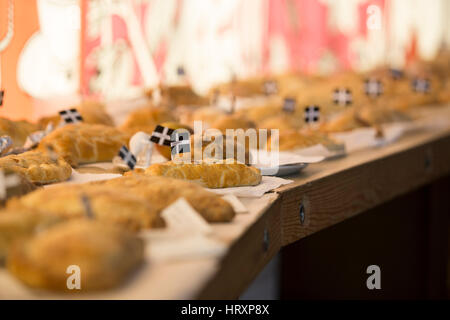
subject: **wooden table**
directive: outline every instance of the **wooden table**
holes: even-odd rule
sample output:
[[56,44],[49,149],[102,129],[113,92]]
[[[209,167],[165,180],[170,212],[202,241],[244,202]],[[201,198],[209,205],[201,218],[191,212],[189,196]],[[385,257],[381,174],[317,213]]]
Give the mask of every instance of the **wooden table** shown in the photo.
[[[331,227],[426,185],[430,185],[441,178],[448,176],[450,172],[450,128],[429,132],[420,132],[403,137],[399,141],[385,147],[360,151],[342,158],[311,165],[298,176],[291,177],[295,182],[277,190],[280,196],[270,209],[260,216],[234,244],[216,272],[196,297],[213,299],[238,297],[248,285],[277,252],[282,248],[327,228]],[[443,288],[436,289],[436,283],[443,282],[442,265],[437,262],[447,258],[446,246],[442,242],[448,240],[448,217],[450,213],[450,192],[442,197],[442,193],[450,190],[446,189],[439,190],[440,186],[435,184],[435,192],[429,196],[436,198],[429,205],[426,212],[430,215],[423,227],[429,231],[428,241],[430,265],[426,274],[436,278],[426,291],[432,296],[439,295]],[[298,250],[290,248],[290,258],[284,259],[296,268],[283,267],[283,283],[289,287],[302,286],[290,276],[296,273],[302,263]],[[286,298],[301,297],[308,297],[288,289],[289,293],[281,296]],[[380,234],[383,234],[383,226],[391,223],[388,218],[378,224]],[[270,239],[267,251],[263,247],[265,231]],[[321,247],[314,255],[329,255]],[[442,202],[446,202],[447,207],[437,207]],[[329,297],[311,294],[309,297]],[[441,275],[435,275],[439,268]],[[359,298],[351,294],[347,297]],[[312,253],[304,256],[309,259]],[[307,283],[313,287],[316,283]],[[300,277],[304,284],[306,279]],[[331,243],[336,239],[328,239]]]
[[[350,283],[355,276],[351,274],[345,274],[346,261],[358,261],[365,257],[358,268],[364,274],[363,266],[371,256],[386,262],[385,266],[395,260],[395,256],[404,258],[405,268],[413,270],[411,277],[425,273],[426,283],[414,287],[415,292],[427,292],[427,296],[442,296],[443,264],[448,255],[442,239],[448,240],[449,193],[443,195],[450,183],[445,182],[450,172],[450,128],[412,133],[385,147],[356,152],[348,156],[311,165],[298,175],[290,177],[294,182],[266,195],[265,202],[251,214],[242,214],[231,224],[214,226],[217,236],[229,245],[229,250],[221,261],[210,258],[144,267],[131,284],[112,292],[80,298],[163,299],[180,299],[195,298],[220,299],[237,298],[271,259],[283,248],[282,297],[326,297],[319,294],[327,291],[333,293],[328,284],[320,283],[321,275],[313,270],[318,270],[342,279],[324,279],[329,282]],[[0,298],[70,298],[74,296],[61,296],[33,291],[24,287],[0,269]],[[344,295],[337,293],[333,297],[365,297],[367,289],[360,284],[358,278],[353,285],[358,289]],[[429,185],[427,193],[427,205],[414,208],[417,190]],[[410,194],[406,206],[402,203],[385,210],[382,206]],[[375,253],[379,249],[394,248],[387,255],[382,252],[374,256],[364,255],[364,244]],[[409,237],[401,237],[402,242],[392,236],[410,230]],[[427,262],[416,269],[408,263],[416,264],[418,258]],[[422,238],[415,235],[421,230],[428,230]],[[337,246],[341,241],[346,241],[344,249]],[[391,297],[404,297],[395,294],[387,290]],[[374,240],[375,244],[366,239],[370,235]],[[408,277],[402,284],[408,288]],[[402,212],[403,216],[397,216],[395,212]],[[358,219],[366,216],[372,220]],[[420,256],[414,253],[420,249]],[[402,255],[404,250],[409,256]]]

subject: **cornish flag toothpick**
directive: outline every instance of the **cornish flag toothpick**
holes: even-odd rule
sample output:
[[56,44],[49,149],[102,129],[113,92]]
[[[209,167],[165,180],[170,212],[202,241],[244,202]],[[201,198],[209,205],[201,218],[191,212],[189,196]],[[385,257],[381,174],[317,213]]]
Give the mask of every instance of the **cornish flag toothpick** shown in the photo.
[[120,158],[124,161],[131,170],[133,170],[137,162],[137,160],[135,156],[130,152],[126,146],[122,146],[120,150],[119,149],[119,154]]
[[178,66],[177,69],[177,75],[180,76],[185,76],[186,74],[185,70],[183,66]]
[[289,113],[291,113],[295,112],[296,106],[296,99],[292,98],[285,98],[283,106],[283,111]]
[[333,100],[335,104],[342,105],[348,105],[352,104],[352,94],[350,90],[346,88],[345,89],[341,88],[339,89],[335,89],[333,93]]
[[82,116],[79,113],[76,108],[74,108],[67,110],[63,110],[59,112],[60,115],[63,120],[66,124],[82,122],[83,120]]
[[320,107],[319,107],[315,105],[312,105],[305,108],[304,117],[305,123],[315,123],[319,121],[320,119]]
[[270,80],[265,82],[264,81],[263,90],[266,95],[273,95],[278,93],[278,87],[277,82],[273,81],[274,80]]
[[174,131],[175,130],[159,125],[158,124],[151,136],[150,141],[151,141],[157,144],[171,147],[171,136]]
[[381,82],[381,81],[374,79],[366,79],[364,83],[364,88],[366,95],[370,96],[371,97],[379,97],[383,92],[383,85]]
[[4,94],[4,90],[0,90],[0,106],[4,105],[3,104]]
[[402,70],[396,69],[390,69],[391,77],[395,80],[396,80],[400,79],[404,77],[404,72]]
[[422,93],[428,93],[430,90],[430,80],[425,78],[415,78],[412,82],[412,87],[415,92]]
[[89,219],[94,219],[95,217],[92,209],[91,202],[89,198],[86,194],[82,194],[81,199],[82,204],[84,208],[85,214],[85,216]]
[[171,138],[171,150],[172,158],[178,154],[188,153],[191,151],[190,144],[190,134],[188,131],[184,130],[180,131],[181,130],[177,130],[172,133]]
[[6,150],[12,145],[12,141],[11,137],[7,136],[1,136],[0,139],[0,153],[4,152]]

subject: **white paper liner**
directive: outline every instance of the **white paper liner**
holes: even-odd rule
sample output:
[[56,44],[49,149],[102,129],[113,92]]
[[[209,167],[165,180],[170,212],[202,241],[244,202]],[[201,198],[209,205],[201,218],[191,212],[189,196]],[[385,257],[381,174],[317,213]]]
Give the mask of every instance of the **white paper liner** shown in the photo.
[[209,257],[221,257],[227,252],[227,246],[219,241],[201,234],[194,234],[192,235],[185,235],[181,237],[173,237],[169,236],[164,239],[154,240],[149,242],[146,247],[146,256],[149,257],[151,262],[172,261]]
[[256,186],[248,186],[227,188],[217,189],[206,189],[215,193],[224,195],[228,194],[232,194],[238,197],[249,198],[257,198],[262,197],[265,193],[273,190],[279,187],[293,182],[293,180],[284,179],[279,177],[269,176],[263,176],[260,184]]
[[395,123],[383,125],[381,128],[383,133],[383,137],[377,137],[377,130],[371,127],[365,128],[359,128],[348,132],[336,133],[332,134],[332,137],[345,143],[345,147],[348,153],[370,148],[378,147],[390,144],[396,141],[405,134],[412,131],[424,129],[426,125],[422,122],[418,121],[416,122]]
[[346,155],[346,151],[345,146],[341,148],[333,150],[328,148],[322,144],[318,144],[313,146],[305,148],[296,149],[289,152],[302,156],[307,157],[322,157],[325,159],[329,159],[338,157]]
[[239,199],[239,198],[232,194],[227,194],[221,197],[233,206],[232,207],[237,214],[244,213],[248,213],[248,209]]
[[298,172],[305,167],[305,164],[316,163],[324,160],[325,156],[321,155],[311,154],[308,155],[299,153],[282,151],[278,152],[278,159],[274,157],[274,153],[261,150],[251,149],[250,151],[252,159],[256,159],[256,163],[252,165],[261,170],[261,174],[265,176],[281,176]]
[[96,174],[90,173],[79,173],[77,170],[73,169],[72,174],[69,180],[63,183],[70,184],[78,184],[85,183],[93,181],[97,181],[108,180],[116,178],[123,176],[119,174],[105,173]]
[[187,235],[195,234],[208,235],[212,233],[212,229],[210,225],[188,202],[184,197],[180,197],[161,212],[161,217],[165,220],[166,224],[166,228],[170,230],[178,230],[178,232],[183,233]]
[[[278,166],[294,164],[303,163],[316,163],[324,160],[324,156],[320,155],[304,155],[296,153],[291,152],[280,151],[278,154],[278,163],[273,166]],[[257,160],[254,166],[259,167],[272,167],[271,162],[273,156],[272,152],[268,152],[264,150],[251,149],[250,151],[252,159],[256,159]]]

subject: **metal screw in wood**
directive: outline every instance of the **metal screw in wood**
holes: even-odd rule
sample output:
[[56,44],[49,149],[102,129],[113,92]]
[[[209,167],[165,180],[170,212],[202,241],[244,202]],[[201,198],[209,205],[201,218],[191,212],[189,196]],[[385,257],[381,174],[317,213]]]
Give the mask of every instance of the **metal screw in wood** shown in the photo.
[[269,237],[269,233],[267,229],[267,228],[264,229],[263,238],[263,251],[266,252],[268,251],[269,247],[270,240]]
[[303,204],[300,204],[299,213],[300,221],[301,225],[303,225],[305,220],[306,214],[305,209]]

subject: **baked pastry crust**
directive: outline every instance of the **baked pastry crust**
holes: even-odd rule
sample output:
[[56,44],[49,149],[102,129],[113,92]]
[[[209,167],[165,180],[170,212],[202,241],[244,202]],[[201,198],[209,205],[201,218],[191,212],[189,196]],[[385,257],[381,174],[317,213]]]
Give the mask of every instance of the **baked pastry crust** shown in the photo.
[[[90,220],[75,220],[59,224],[38,234],[24,242],[16,243],[10,250],[7,261],[7,267],[10,272],[23,282],[32,287],[63,291],[70,291],[67,287],[67,281],[70,274],[66,273],[68,267],[72,265],[79,266],[81,273],[81,292],[111,288],[121,283],[127,275],[143,261],[144,245],[142,240],[118,227],[103,224],[99,222]],[[74,290],[72,292],[80,292],[80,290]]]
[[201,96],[194,92],[190,85],[175,85],[171,86],[161,86],[160,88],[162,97],[164,102],[171,106],[176,105],[174,106],[183,105],[194,105],[201,106],[209,104],[209,98]]
[[81,164],[107,161],[111,161],[117,154],[122,145],[127,145],[130,136],[113,127],[96,124],[88,124],[81,123],[77,124],[69,124],[57,129],[42,139],[37,149],[46,152],[49,148],[65,159],[70,165],[75,166]]
[[11,137],[13,143],[12,146],[15,147],[22,147],[24,144],[28,136],[33,132],[39,130],[39,126],[24,120],[20,121],[14,121],[4,118],[0,118],[0,136],[5,135]]
[[[193,162],[197,156],[200,159],[204,159],[208,158],[218,160],[223,160],[227,159],[228,143],[231,147],[232,142],[228,139],[234,139],[233,146],[233,158],[238,161],[243,162],[246,164],[250,164],[252,159],[251,157],[250,148],[247,137],[243,137],[246,139],[239,139],[235,136],[234,138],[227,138],[226,135],[221,135],[222,141],[215,141],[215,137],[211,137],[211,140],[205,140],[200,137],[197,139],[201,139],[201,147],[196,145],[196,135],[192,135],[190,139],[191,145],[191,159]],[[222,155],[218,154],[216,156],[216,148],[221,148],[222,152]],[[238,159],[239,157],[243,157],[243,159]],[[208,150],[209,154],[205,154]],[[237,140],[243,140],[242,142]]]
[[65,181],[70,178],[72,171],[71,166],[61,157],[55,159],[48,154],[38,151],[29,151],[14,156],[13,154],[0,158],[0,168],[1,168],[24,175],[30,181],[37,184],[45,184]]
[[9,249],[14,242],[21,241],[26,238],[31,236],[38,231],[43,230],[57,223],[64,221],[64,217],[48,213],[44,213],[35,209],[21,208],[16,208],[12,209],[7,209],[0,211],[0,265],[7,256]]
[[321,128],[322,131],[329,132],[342,132],[351,130],[362,127],[368,127],[372,126],[377,128],[382,124],[386,123],[411,121],[411,118],[404,113],[398,110],[385,107],[379,104],[374,105],[368,105],[364,107],[356,108],[351,108],[340,114],[333,119],[324,124]]
[[[329,149],[337,150],[341,150],[344,146],[333,139],[326,134],[315,130],[297,130],[294,129],[290,130],[286,130],[280,131],[279,138],[279,150],[284,151],[305,148],[321,144]],[[268,139],[268,145],[267,149],[271,151],[271,139]]]
[[192,108],[183,107],[177,108],[177,115],[179,115],[180,122],[187,125],[192,126],[194,123],[194,121],[203,121],[203,129],[209,128],[213,122],[222,117],[226,115],[226,113],[218,108],[211,107],[207,107],[202,107],[192,110]]
[[363,126],[363,124],[357,119],[356,114],[356,108],[349,108],[328,121],[321,126],[321,130],[325,132],[340,132],[349,131]]
[[298,116],[294,116],[283,113],[277,116],[269,118],[265,120],[260,122],[258,126],[261,129],[268,129],[266,130],[275,129],[284,130],[299,129],[304,126],[304,122],[303,117]]
[[260,77],[255,77],[253,78],[241,79],[239,80],[221,84],[211,89],[209,95],[213,97],[218,94],[232,94],[239,97],[248,97],[258,95],[264,95],[264,82],[271,79]]
[[230,204],[217,195],[204,189],[201,186],[191,182],[163,177],[157,176],[150,176],[143,174],[139,174],[134,171],[123,177],[105,181],[100,181],[89,183],[94,186],[105,185],[120,190],[125,193],[138,195],[143,197],[159,212],[161,211],[181,197],[184,197],[197,212],[208,222],[229,222],[234,218],[235,212]]
[[404,122],[411,121],[411,118],[406,114],[398,110],[387,108],[380,105],[378,105],[371,107],[367,107],[358,109],[356,113],[356,117],[372,126],[379,125],[387,123],[400,122]]
[[67,218],[81,218],[87,216],[88,214],[82,200],[83,195],[87,198],[89,202],[91,210],[92,218],[104,223],[117,225],[132,231],[138,231],[142,229],[155,228],[160,228],[165,226],[164,220],[160,216],[158,211],[143,197],[128,192],[122,189],[117,189],[106,186],[95,186],[83,184],[81,185],[63,185],[45,189],[38,190],[18,199],[8,202],[8,208],[11,209],[17,208],[21,209],[26,208],[30,209],[37,208],[42,211]]
[[125,121],[120,128],[123,131],[128,133],[132,135],[140,131],[146,132],[151,134],[156,126],[161,123],[172,121],[174,121],[174,116],[166,108],[154,107],[144,107],[136,110],[130,113]]
[[[83,118],[83,123],[94,124],[100,124],[110,126],[114,126],[114,122],[110,115],[106,111],[104,105],[98,102],[92,101],[86,101],[78,105],[66,109],[76,108],[77,110]],[[50,122],[56,128],[60,124],[61,118],[59,115],[53,115],[55,116],[44,117],[39,120],[39,124],[43,130]]]
[[234,129],[232,130],[241,129],[246,130],[251,128],[255,128],[256,124],[252,121],[248,119],[244,116],[233,114],[229,115],[225,115],[219,118],[215,121],[211,123],[211,128],[220,130],[223,134],[226,134],[226,130],[229,129]]
[[169,162],[150,165],[145,171],[145,175],[156,176],[163,176],[173,178],[193,181],[203,186],[210,188],[222,188],[244,186],[251,186],[258,185],[261,181],[262,177],[259,169],[235,162],[233,163],[226,163],[223,161],[216,163],[207,163],[209,162],[204,160],[200,163],[196,164],[179,163]]
[[280,103],[271,103],[263,106],[253,107],[237,111],[235,114],[240,115],[244,114],[247,118],[254,122],[258,123],[266,119],[277,116],[278,115],[282,112],[282,101],[278,102]]

